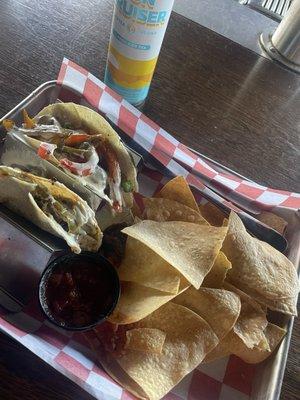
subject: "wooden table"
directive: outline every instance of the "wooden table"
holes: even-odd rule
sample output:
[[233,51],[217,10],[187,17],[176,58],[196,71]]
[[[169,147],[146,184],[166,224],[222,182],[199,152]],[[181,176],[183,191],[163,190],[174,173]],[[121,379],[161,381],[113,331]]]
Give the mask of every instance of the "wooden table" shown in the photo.
[[[147,115],[184,143],[251,178],[258,182],[280,189],[300,191],[299,153],[300,149],[300,76],[290,72],[246,49],[174,13],[170,22],[147,103],[144,110]],[[86,0],[0,0],[0,84],[0,111],[2,116],[41,83],[56,78],[63,56],[67,56],[85,67],[103,79],[112,12],[112,1]],[[92,397],[7,336],[0,334],[0,399],[86,400]],[[298,319],[295,326],[282,391],[281,400],[299,399],[300,375],[299,366],[300,324]]]

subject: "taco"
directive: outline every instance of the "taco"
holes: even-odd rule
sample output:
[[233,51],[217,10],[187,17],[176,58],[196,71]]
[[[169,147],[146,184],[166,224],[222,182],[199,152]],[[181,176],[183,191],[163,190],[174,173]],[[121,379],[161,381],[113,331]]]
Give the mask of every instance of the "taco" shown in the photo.
[[4,120],[4,125],[8,131],[13,130],[23,134],[28,144],[36,150],[39,156],[63,170],[85,186],[89,186],[100,197],[104,199],[118,212],[125,208],[131,208],[133,200],[133,192],[138,190],[135,166],[126,148],[123,144],[119,136],[107,121],[96,112],[86,107],[72,103],[56,103],[46,107],[32,120],[24,110],[24,122],[22,127],[16,127],[12,121]]
[[64,239],[75,253],[79,253],[83,250],[90,251],[97,251],[101,245],[102,237],[102,233],[97,224],[94,213],[87,203],[77,195],[62,184],[15,169],[4,166],[0,166],[0,202],[13,211],[27,219],[42,229]]

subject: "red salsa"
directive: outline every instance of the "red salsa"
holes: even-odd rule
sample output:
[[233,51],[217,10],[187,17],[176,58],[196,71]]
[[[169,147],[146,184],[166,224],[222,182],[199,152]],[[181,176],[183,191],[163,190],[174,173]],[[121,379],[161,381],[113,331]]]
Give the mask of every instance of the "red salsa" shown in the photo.
[[41,281],[43,289],[42,291],[40,286],[40,297],[42,306],[48,317],[55,323],[63,327],[70,328],[81,328],[91,326],[107,316],[111,313],[118,299],[119,291],[119,283],[117,279],[116,273],[110,263],[99,255],[93,257],[83,254],[78,256],[73,255],[64,257],[53,264],[52,268],[46,271]]

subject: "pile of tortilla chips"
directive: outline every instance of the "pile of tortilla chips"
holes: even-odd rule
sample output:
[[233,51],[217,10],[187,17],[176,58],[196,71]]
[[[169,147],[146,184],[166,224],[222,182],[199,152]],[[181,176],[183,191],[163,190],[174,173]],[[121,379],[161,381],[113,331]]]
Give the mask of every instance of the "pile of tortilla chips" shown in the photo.
[[238,216],[233,211],[227,222],[209,206],[201,208],[203,216],[184,178],[177,177],[165,185],[155,198],[144,199],[144,211],[138,215],[143,219],[123,230],[127,237],[125,256],[118,271],[122,286],[120,300],[108,323],[99,326],[95,331],[103,346],[99,360],[108,373],[124,387],[139,398],[154,400],[162,398],[187,374],[203,362],[208,362],[233,353],[249,363],[258,363],[267,358],[278,345],[285,333],[283,329],[269,322],[267,318],[267,309],[273,310],[296,316],[296,302],[298,291],[298,281],[295,267],[285,256],[267,244],[252,237],[248,234]]

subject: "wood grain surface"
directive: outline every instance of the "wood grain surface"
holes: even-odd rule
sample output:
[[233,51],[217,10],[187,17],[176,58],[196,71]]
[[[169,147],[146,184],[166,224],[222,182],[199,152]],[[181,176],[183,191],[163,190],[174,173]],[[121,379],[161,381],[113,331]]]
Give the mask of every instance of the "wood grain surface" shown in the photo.
[[[260,183],[281,189],[300,191],[299,153],[300,149],[300,76],[288,71],[248,50],[178,15],[173,12],[144,112],[184,143],[249,177]],[[85,67],[99,77],[103,79],[112,12],[112,1],[86,0],[0,0],[0,111],[2,116],[40,84],[56,78],[63,55],[68,57]],[[47,400],[92,400],[91,396],[11,339],[0,333],[0,399]],[[298,319],[295,324],[281,395],[282,400],[300,399],[300,385],[300,324]]]

